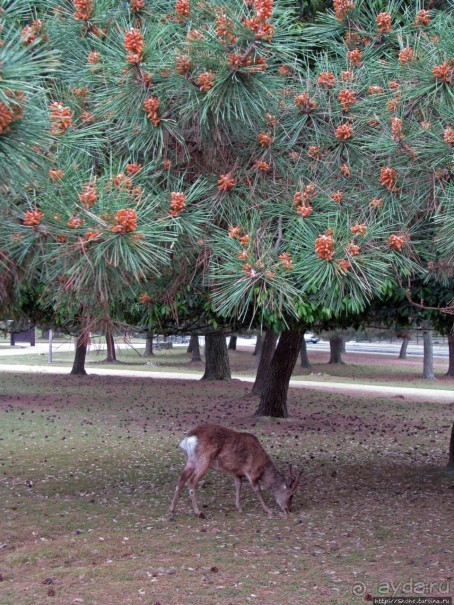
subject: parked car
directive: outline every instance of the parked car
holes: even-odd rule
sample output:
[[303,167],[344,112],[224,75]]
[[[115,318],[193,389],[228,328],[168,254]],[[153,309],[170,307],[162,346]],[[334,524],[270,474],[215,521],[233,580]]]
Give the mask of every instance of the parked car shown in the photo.
[[306,342],[310,342],[314,344],[318,343],[320,339],[317,335],[311,334],[306,334],[305,336],[305,340]]

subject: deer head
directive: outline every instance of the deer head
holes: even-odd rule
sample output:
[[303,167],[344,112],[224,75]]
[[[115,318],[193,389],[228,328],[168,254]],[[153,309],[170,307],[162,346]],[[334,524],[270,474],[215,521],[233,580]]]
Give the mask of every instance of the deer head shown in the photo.
[[301,476],[303,472],[303,468],[295,477],[292,470],[292,465],[288,463],[288,477],[285,483],[280,485],[274,492],[274,496],[277,503],[284,513],[288,514],[291,510],[292,499],[298,487]]

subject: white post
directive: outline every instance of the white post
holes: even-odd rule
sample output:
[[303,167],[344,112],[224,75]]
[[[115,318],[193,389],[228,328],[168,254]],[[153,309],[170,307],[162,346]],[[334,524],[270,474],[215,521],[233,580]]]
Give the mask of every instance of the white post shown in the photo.
[[53,334],[52,329],[49,329],[49,337],[48,335],[49,341],[48,359],[48,363],[52,363],[52,346]]

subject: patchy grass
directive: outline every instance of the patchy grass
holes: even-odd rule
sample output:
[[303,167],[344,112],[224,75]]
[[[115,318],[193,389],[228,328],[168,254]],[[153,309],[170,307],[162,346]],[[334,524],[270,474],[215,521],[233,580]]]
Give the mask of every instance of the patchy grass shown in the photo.
[[[3,506],[0,521],[0,601],[2,605],[86,604],[241,605],[252,603],[263,605],[321,605],[363,602],[365,593],[375,594],[396,588],[399,595],[408,593],[408,582],[431,584],[430,593],[443,595],[454,569],[451,525],[453,476],[443,469],[454,405],[405,401],[398,399],[375,399],[293,390],[288,404],[293,417],[285,421],[253,418],[256,401],[245,396],[251,386],[237,381],[226,384],[92,376],[80,377],[1,373],[0,378],[0,498]],[[198,520],[192,515],[187,491],[181,496],[175,523],[167,520],[167,510],[185,456],[176,446],[186,430],[205,419],[256,433],[281,468],[287,460],[305,468],[306,483],[298,494],[294,513],[286,519],[276,511],[271,519],[265,515],[251,489],[244,486],[242,515],[235,512],[233,480],[228,476],[210,471],[199,488],[199,499],[208,519]]]
[[[306,381],[329,382],[347,382],[394,386],[408,386],[421,388],[442,389],[454,388],[454,379],[445,375],[448,365],[448,359],[436,359],[434,364],[437,381],[427,381],[422,379],[422,358],[409,357],[405,360],[400,360],[391,355],[375,355],[371,353],[349,353],[342,355],[346,363],[333,365],[328,363],[329,351],[318,351],[316,347],[308,352],[312,366],[310,370],[302,369],[297,362],[292,378]],[[144,341],[133,341],[132,347],[118,348],[116,352],[118,363],[105,363],[106,351],[102,343],[92,346],[87,355],[86,369],[90,372],[96,372],[96,368],[142,371],[145,373],[164,372],[203,373],[204,362],[192,362],[190,354],[186,354],[186,345],[167,350],[156,350],[153,357],[143,358]],[[243,347],[236,351],[229,351],[231,371],[239,377],[251,377],[255,375],[258,359],[252,355],[253,347]],[[27,364],[32,366],[47,365],[47,352],[36,354],[25,354],[0,356],[0,364],[19,365]],[[58,348],[58,341],[54,348],[53,367],[71,367],[75,354]]]

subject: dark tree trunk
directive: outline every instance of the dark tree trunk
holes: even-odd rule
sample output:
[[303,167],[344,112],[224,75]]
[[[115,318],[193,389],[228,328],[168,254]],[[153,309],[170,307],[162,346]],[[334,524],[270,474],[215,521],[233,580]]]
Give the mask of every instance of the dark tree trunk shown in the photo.
[[300,365],[302,368],[309,369],[311,368],[311,365],[308,356],[306,342],[303,333],[303,335],[300,352]]
[[433,348],[432,329],[424,329],[423,334],[423,349],[424,353],[423,368],[423,378],[430,380],[435,380],[434,370],[433,365]]
[[407,348],[410,341],[410,335],[406,334],[401,338],[403,338],[401,347],[399,355],[399,359],[406,359],[407,357]]
[[229,380],[231,376],[226,340],[225,335],[221,332],[216,332],[205,335],[205,372],[201,380]]
[[87,350],[88,342],[88,338],[84,335],[80,335],[77,340],[75,355],[73,364],[72,369],[70,373],[76,375],[86,375],[85,366],[85,362]]
[[153,345],[154,332],[152,331],[147,331],[146,336],[145,351],[144,349],[143,357],[149,357],[154,356]]
[[451,436],[450,438],[449,449],[448,468],[453,469],[454,469],[454,422],[451,431]]
[[192,353],[193,348],[194,338],[195,335],[191,335],[190,338],[188,346],[186,352],[188,353]]
[[271,362],[275,351],[278,337],[278,333],[268,329],[263,340],[261,355],[254,384],[250,395],[261,395],[267,378],[269,374]]
[[281,335],[270,365],[270,369],[268,375],[265,385],[263,389],[259,405],[255,413],[256,416],[268,416],[284,418],[288,417],[287,402],[287,396],[290,379],[301,348],[302,335],[294,331],[286,330]]
[[192,356],[191,358],[191,362],[198,362],[202,361],[200,351],[200,347],[198,335],[191,335],[190,344]]
[[230,338],[228,348],[228,350],[236,350],[237,346],[237,337],[236,335],[232,335]]
[[329,364],[343,364],[342,357],[342,344],[344,340],[342,336],[336,336],[329,339],[330,346],[330,355]]
[[255,349],[254,350],[253,355],[256,356],[261,354],[262,347],[263,341],[262,336],[261,334],[257,334],[256,341]]
[[448,370],[446,375],[450,377],[454,377],[454,334],[449,334],[448,337],[449,362]]
[[114,338],[111,332],[107,332],[106,335],[107,355],[105,360],[103,361],[113,363],[117,361],[116,355],[115,344]]

